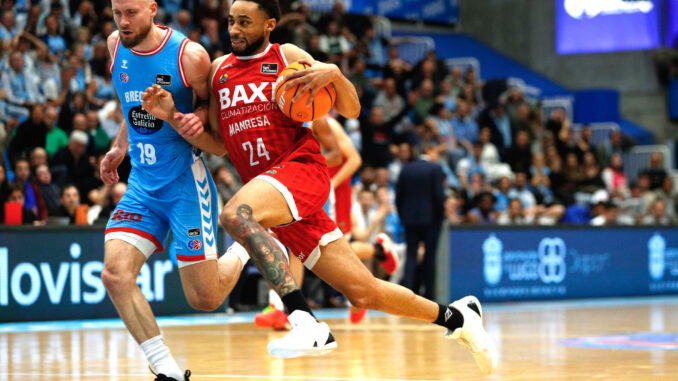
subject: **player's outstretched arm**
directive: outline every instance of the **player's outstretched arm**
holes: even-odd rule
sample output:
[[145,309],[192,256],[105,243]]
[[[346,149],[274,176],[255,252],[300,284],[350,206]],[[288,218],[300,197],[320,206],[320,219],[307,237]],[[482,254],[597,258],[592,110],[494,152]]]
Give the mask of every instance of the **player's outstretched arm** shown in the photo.
[[293,62],[298,61],[309,65],[312,67],[298,71],[285,76],[292,79],[287,82],[285,89],[288,89],[300,84],[304,85],[292,100],[296,101],[307,91],[311,91],[308,105],[312,100],[318,91],[328,84],[332,83],[337,94],[337,98],[334,104],[334,108],[338,113],[347,118],[358,118],[361,108],[356,90],[352,83],[344,76],[336,65],[319,62],[314,60],[308,53],[294,45],[290,44],[286,44],[282,46],[284,55],[288,62]]
[[[181,136],[192,145],[202,150],[222,157],[226,152],[225,147],[220,137],[210,133],[204,133],[203,125],[200,117],[193,113],[183,114],[176,109],[171,93],[157,85],[153,85],[145,90],[142,96],[142,108],[152,115],[159,119],[163,120],[170,124]],[[195,131],[200,130],[200,134],[195,137],[190,137],[182,133],[182,131]]]

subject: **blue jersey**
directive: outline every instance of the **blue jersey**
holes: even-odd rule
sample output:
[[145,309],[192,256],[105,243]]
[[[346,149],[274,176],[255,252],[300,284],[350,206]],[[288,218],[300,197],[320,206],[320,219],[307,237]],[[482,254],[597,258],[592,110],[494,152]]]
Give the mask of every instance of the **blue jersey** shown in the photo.
[[183,51],[189,40],[183,34],[166,27],[161,27],[166,33],[160,45],[152,51],[142,52],[125,48],[117,40],[112,65],[112,77],[128,127],[132,170],[129,180],[138,188],[148,191],[155,191],[167,185],[190,169],[192,164],[199,153],[167,123],[152,116],[141,108],[143,91],[156,83],[171,92],[177,109],[183,113],[193,112],[193,90],[186,81],[181,62]]

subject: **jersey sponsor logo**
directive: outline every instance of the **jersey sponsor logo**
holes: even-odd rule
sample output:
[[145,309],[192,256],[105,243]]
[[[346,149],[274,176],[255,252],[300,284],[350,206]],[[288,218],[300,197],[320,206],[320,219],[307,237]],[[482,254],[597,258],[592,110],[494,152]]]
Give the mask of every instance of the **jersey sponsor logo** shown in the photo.
[[201,228],[194,228],[192,229],[188,229],[187,233],[189,237],[199,236],[201,234],[200,229]]
[[163,125],[163,121],[156,118],[141,108],[141,106],[138,106],[131,108],[128,114],[128,118],[129,124],[133,127],[135,131],[143,135],[147,135],[152,134],[160,130]]
[[119,75],[120,81],[124,82],[122,83],[127,83],[129,81],[129,77],[126,73],[122,72]]
[[124,69],[128,69],[127,65],[128,61],[125,59],[123,59],[122,62],[121,68]]
[[[220,106],[220,111],[231,107],[235,107],[239,105],[245,105],[254,103],[255,101],[260,102],[270,102],[274,97],[273,93],[274,89],[272,85],[274,82],[263,82],[258,85],[254,83],[248,83],[246,88],[244,84],[239,84],[234,87],[231,95],[231,88],[224,88],[218,90]],[[270,98],[266,95],[271,94]]]
[[228,75],[227,73],[224,73],[219,77],[219,81],[217,81],[221,84],[224,84],[228,79]]
[[269,102],[270,103],[264,103],[252,104],[221,112],[221,119],[223,120],[235,117],[244,116],[248,115],[255,112],[266,112],[274,110],[278,110],[277,104]]
[[277,170],[271,169],[272,170],[267,170],[265,173],[273,175],[277,174]]
[[172,82],[172,80],[171,75],[167,74],[156,74],[156,81],[155,83],[161,86],[171,86]]
[[270,126],[271,124],[266,115],[262,116],[259,116],[244,120],[239,122],[233,123],[229,125],[229,129],[230,137],[240,132],[250,129],[258,127]]
[[278,72],[278,64],[276,63],[262,63],[261,66],[261,73],[264,74],[277,74]]
[[187,246],[189,250],[198,250],[202,248],[202,244],[200,240],[190,240],[189,242],[188,240]]
[[112,221],[119,221],[140,222],[143,218],[141,214],[135,213],[130,213],[130,212],[119,209],[114,214],[111,218]]

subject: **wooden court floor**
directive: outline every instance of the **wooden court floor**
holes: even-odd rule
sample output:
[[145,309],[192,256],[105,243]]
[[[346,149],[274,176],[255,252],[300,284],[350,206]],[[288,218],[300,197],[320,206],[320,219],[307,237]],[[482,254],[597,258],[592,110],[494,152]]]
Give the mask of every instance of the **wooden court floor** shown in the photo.
[[[502,357],[497,374],[485,377],[479,373],[470,354],[455,342],[442,338],[443,330],[432,325],[371,312],[363,323],[352,326],[346,318],[327,319],[339,343],[339,348],[327,356],[282,360],[273,358],[266,352],[266,343],[282,333],[259,329],[250,323],[224,324],[193,324],[189,318],[184,325],[164,326],[163,331],[177,361],[192,370],[194,380],[490,380],[678,380],[678,335],[666,342],[651,342],[655,349],[629,349],[583,348],[562,345],[561,340],[604,335],[603,343],[624,344],[623,335],[646,333],[678,333],[678,298],[643,299],[490,305],[485,307],[486,325]],[[35,331],[0,329],[0,380],[153,380],[141,352],[124,329],[117,328],[49,330],[51,326],[42,324]],[[327,316],[344,315],[344,311],[334,311]],[[635,344],[645,345],[644,339],[638,339]]]

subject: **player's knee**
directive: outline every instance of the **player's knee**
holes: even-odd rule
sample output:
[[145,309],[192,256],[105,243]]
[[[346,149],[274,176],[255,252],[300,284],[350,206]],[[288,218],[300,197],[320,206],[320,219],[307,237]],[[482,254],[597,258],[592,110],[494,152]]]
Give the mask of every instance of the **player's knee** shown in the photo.
[[187,298],[189,305],[193,308],[197,310],[204,311],[213,311],[217,309],[221,305],[223,301],[212,295],[208,293],[198,293],[196,292]]
[[233,231],[237,224],[237,219],[236,208],[231,205],[229,202],[224,208],[219,218],[221,224],[229,233]]
[[136,277],[130,271],[126,271],[124,267],[116,263],[106,263],[101,275],[102,282],[109,293],[114,293],[136,284]]

